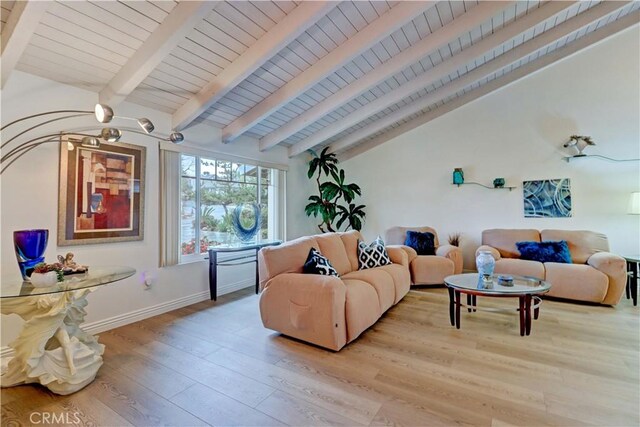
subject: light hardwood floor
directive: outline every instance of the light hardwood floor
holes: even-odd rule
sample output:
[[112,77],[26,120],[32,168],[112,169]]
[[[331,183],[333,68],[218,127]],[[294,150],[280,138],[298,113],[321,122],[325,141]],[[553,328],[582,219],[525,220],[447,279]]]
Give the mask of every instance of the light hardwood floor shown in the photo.
[[[625,299],[615,308],[546,301],[529,337],[519,337],[517,313],[463,312],[459,331],[449,325],[448,296],[444,289],[413,290],[360,338],[337,353],[298,342],[263,328],[258,315],[258,297],[248,290],[221,297],[217,303],[203,302],[101,334],[100,341],[106,345],[105,364],[92,384],[74,395],[60,397],[34,385],[2,390],[2,426],[30,425],[29,418],[33,412],[72,413],[86,425],[293,425],[564,425],[640,425],[639,354],[639,309]],[[479,299],[480,306],[516,307],[516,300]]]

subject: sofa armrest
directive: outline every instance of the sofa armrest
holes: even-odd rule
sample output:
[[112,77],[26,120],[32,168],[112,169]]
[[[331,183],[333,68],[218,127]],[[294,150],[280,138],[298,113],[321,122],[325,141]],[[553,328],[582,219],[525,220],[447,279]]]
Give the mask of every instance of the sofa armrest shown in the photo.
[[346,287],[343,281],[335,276],[329,276],[295,273],[285,273],[276,276],[268,281],[260,297],[260,312],[263,324],[266,327],[292,337],[334,350],[338,350],[346,344],[346,321],[345,317]]
[[408,267],[409,265],[409,254],[405,251],[403,246],[399,245],[386,245],[386,249],[390,259],[394,264],[399,264]]
[[475,256],[477,257],[480,251],[487,251],[491,252],[491,254],[496,261],[500,260],[501,258],[500,252],[496,249],[490,246],[486,245],[481,245],[476,251]]
[[399,245],[399,246],[407,255],[409,265],[418,255],[414,248],[404,245]]
[[463,264],[463,258],[461,249],[459,247],[448,244],[439,246],[436,250],[436,256],[441,256],[451,260],[454,264],[454,274],[459,274],[462,272]]
[[626,263],[625,259],[617,255],[607,252],[598,252],[587,258],[587,264],[606,275],[609,280],[609,286],[602,304],[611,305],[617,304],[621,298],[626,286],[627,278]]

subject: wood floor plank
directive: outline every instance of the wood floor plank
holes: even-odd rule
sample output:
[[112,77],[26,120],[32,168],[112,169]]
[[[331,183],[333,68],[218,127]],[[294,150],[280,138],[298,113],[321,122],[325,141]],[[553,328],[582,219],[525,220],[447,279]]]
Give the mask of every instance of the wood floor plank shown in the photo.
[[228,349],[223,349],[207,357],[207,360],[243,374],[247,375],[272,387],[296,396],[309,402],[349,418],[358,423],[369,424],[381,406],[379,402],[374,401],[346,392],[335,386],[311,379],[306,376],[261,361]]
[[257,406],[257,409],[288,425],[297,426],[350,426],[359,425],[351,419],[339,415],[334,412],[313,404],[280,391],[276,391]]
[[138,384],[126,376],[108,366],[103,366],[95,381],[81,391],[105,404],[133,425],[142,426],[185,425],[196,426],[208,425],[205,422],[195,416],[150,390]]
[[134,350],[135,351],[208,387],[218,391],[251,407],[255,406],[273,392],[274,388],[246,376],[201,358],[196,357],[163,343],[151,342]]
[[182,408],[194,414],[205,421],[210,425],[219,426],[279,426],[283,424],[265,414],[235,400],[201,384],[195,384],[195,385],[171,398],[171,401]]

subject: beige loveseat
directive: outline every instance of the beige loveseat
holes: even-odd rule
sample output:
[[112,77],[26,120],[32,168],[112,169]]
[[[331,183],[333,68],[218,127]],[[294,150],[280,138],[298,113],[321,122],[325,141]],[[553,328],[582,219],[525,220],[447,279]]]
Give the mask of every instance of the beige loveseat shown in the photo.
[[[612,305],[619,303],[626,284],[626,263],[622,257],[609,253],[609,244],[605,235],[589,231],[538,230],[528,229],[490,229],[482,232],[482,246],[476,251],[489,250],[496,260],[495,273],[531,276],[545,280],[552,285],[548,295],[554,297]],[[516,247],[516,242],[525,241],[561,241],[567,241],[572,260],[571,264],[542,262],[519,259],[520,254]]]
[[[259,278],[262,291],[260,298],[260,312],[264,326],[292,337],[337,351],[356,338],[371,325],[375,323],[384,312],[403,298],[410,289],[410,278],[407,253],[399,247],[387,247],[387,251],[393,264],[364,270],[358,270],[357,245],[362,238],[358,231],[343,233],[332,233],[300,238],[278,246],[262,248],[259,254]],[[320,251],[331,263],[340,277],[301,273],[311,247]]]
[[425,227],[393,227],[387,230],[385,234],[385,242],[392,245],[404,245],[407,231],[417,231],[422,233],[429,232],[433,234],[436,251],[436,255],[418,255],[415,250],[407,246],[402,247],[408,253],[412,283],[416,285],[444,284],[444,278],[450,275],[459,274],[462,272],[463,264],[462,252],[458,247],[447,244],[440,246],[437,233],[433,228],[424,226]]

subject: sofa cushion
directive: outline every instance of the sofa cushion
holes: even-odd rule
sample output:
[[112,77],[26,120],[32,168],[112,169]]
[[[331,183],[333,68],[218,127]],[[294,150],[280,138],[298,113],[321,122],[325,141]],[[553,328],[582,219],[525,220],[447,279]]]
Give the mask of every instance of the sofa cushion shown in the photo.
[[412,277],[414,284],[443,284],[445,276],[453,275],[455,270],[455,265],[453,261],[447,258],[439,256],[417,256],[410,264],[411,277]]
[[543,262],[572,263],[571,255],[566,241],[560,241],[525,242],[517,242],[516,245],[521,255],[521,259]]
[[421,232],[409,230],[406,234],[404,245],[408,246],[414,249],[418,255],[435,255],[435,250],[434,236],[432,233],[428,232],[423,233]]
[[342,279],[353,279],[362,281],[367,283],[373,287],[377,293],[380,310],[378,314],[379,316],[394,304],[395,300],[395,286],[394,281],[391,275],[380,268],[375,268],[371,269],[359,270],[346,274]]
[[351,271],[352,271],[345,246],[339,234],[335,233],[330,233],[326,234],[314,236],[322,255],[326,257],[341,276]]
[[347,343],[358,337],[360,334],[377,321],[381,314],[377,293],[371,285],[363,281],[354,279],[342,279],[346,287],[346,296],[345,313],[347,333]]
[[502,258],[519,258],[520,254],[516,247],[516,242],[523,241],[530,241],[541,242],[539,230],[527,229],[491,229],[482,231],[482,244],[490,246],[498,250]]
[[389,256],[384,245],[384,241],[378,236],[370,245],[365,245],[367,244],[359,240],[358,247],[358,256],[359,268],[360,270],[373,268],[385,265],[391,264]]
[[567,241],[573,262],[576,264],[585,264],[590,256],[597,252],[609,252],[609,246],[607,237],[603,234],[590,231],[568,230],[542,230],[540,233],[542,240],[563,240]]
[[547,295],[562,298],[600,303],[604,300],[608,288],[608,277],[603,273],[587,265],[581,264],[571,264],[545,263],[546,276],[545,280],[551,284],[551,289]]
[[303,267],[303,272],[306,274],[315,274],[329,276],[338,276],[336,269],[332,266],[329,260],[325,257],[317,250],[315,248],[311,248],[308,255],[307,259]]
[[357,231],[353,230],[348,232],[343,233],[339,233],[342,241],[344,245],[351,267],[350,271],[357,271],[359,266],[358,261],[358,242],[363,239],[361,234]]
[[382,270],[383,270],[392,276],[395,289],[395,295],[394,304],[398,303],[408,292],[410,288],[411,280],[410,272],[408,268],[402,265],[396,264],[392,264],[376,268]]
[[528,276],[544,280],[545,276],[545,268],[543,263],[536,261],[516,259],[514,258],[502,258],[497,260],[494,272],[496,274],[503,274],[524,276]]

